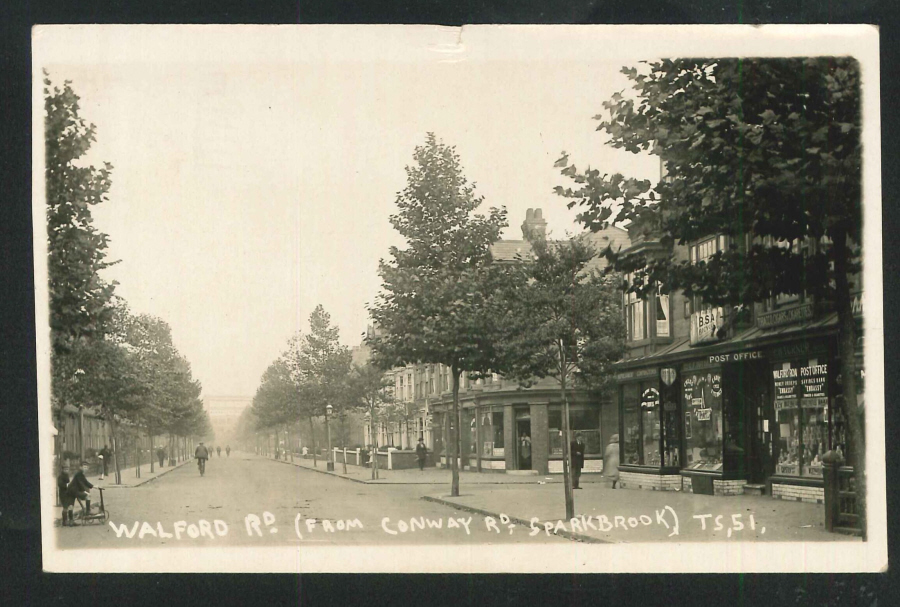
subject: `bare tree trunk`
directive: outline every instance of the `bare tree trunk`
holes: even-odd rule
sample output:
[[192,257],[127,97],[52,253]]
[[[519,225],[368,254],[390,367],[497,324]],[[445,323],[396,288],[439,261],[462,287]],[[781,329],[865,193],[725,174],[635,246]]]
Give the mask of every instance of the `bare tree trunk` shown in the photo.
[[857,334],[856,321],[853,315],[848,272],[848,259],[849,253],[846,236],[834,240],[835,254],[835,280],[836,306],[840,330],[839,337],[839,352],[841,363],[841,378],[842,392],[853,451],[853,462],[858,520],[864,541],[867,537],[867,498],[865,433],[863,422],[863,413],[858,406],[855,362]]
[[293,449],[292,447],[290,431],[288,426],[286,426],[285,431],[287,439],[288,449],[290,456],[290,460],[293,464]]
[[450,432],[450,443],[452,447],[449,451],[451,459],[451,470],[452,474],[451,491],[451,496],[455,497],[459,495],[459,433],[461,429],[459,422],[459,392],[460,372],[455,365],[451,365],[451,371],[453,375],[453,382],[452,389],[453,393],[452,408],[452,414],[455,425],[451,423]]
[[110,422],[112,433],[111,431],[113,454],[116,484],[121,484],[122,481],[121,476],[121,471],[119,459],[119,451],[117,442],[116,425],[111,416]]
[[155,469],[154,464],[156,455],[154,451],[154,435],[151,429],[149,432],[150,456],[150,474],[154,473]]
[[314,467],[317,467],[317,444],[315,438],[315,433],[314,429],[313,418],[310,414],[309,419],[312,448],[314,464]]
[[570,417],[568,400],[566,392],[567,385],[567,375],[565,358],[561,351],[560,358],[562,365],[562,372],[560,376],[560,380],[563,405],[563,465],[566,519],[570,520],[575,516],[574,511],[574,495],[571,471],[570,434],[569,417]]

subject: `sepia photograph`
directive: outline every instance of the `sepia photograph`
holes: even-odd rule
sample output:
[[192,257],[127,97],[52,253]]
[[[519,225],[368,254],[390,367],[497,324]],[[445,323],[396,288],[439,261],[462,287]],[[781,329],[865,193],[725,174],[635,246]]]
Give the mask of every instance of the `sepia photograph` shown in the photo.
[[48,25],[32,29],[34,245],[44,571],[56,572],[809,572],[874,572],[887,570],[878,29],[865,26],[248,26]]

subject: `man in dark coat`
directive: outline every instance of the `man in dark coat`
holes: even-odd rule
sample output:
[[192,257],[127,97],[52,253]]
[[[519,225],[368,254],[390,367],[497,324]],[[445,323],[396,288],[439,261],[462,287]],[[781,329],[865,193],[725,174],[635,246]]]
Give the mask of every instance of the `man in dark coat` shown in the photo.
[[94,486],[87,480],[86,475],[89,465],[87,461],[81,461],[81,468],[72,479],[68,487],[68,493],[73,499],[77,498],[85,500],[85,508],[86,514],[90,514],[91,506],[90,496],[88,492]]
[[103,445],[105,446],[97,453],[103,459],[101,460],[102,466],[102,473],[100,479],[103,480],[108,474],[108,466],[111,460],[112,454],[107,445]]
[[576,440],[570,444],[571,453],[573,480],[573,489],[580,489],[579,483],[582,470],[584,466],[584,453],[585,447],[581,433],[576,435]]
[[418,442],[416,449],[416,453],[419,467],[420,471],[424,471],[427,455],[427,449],[424,443],[424,439],[419,437]]

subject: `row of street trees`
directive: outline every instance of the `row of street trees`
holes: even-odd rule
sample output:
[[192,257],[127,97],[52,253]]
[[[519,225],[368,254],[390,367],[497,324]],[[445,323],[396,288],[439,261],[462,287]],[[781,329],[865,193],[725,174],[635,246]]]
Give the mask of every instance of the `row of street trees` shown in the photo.
[[458,391],[463,373],[475,380],[496,372],[527,386],[535,380],[550,377],[557,380],[564,409],[564,472],[567,517],[574,516],[574,501],[570,474],[568,394],[579,384],[603,392],[608,366],[620,357],[624,343],[624,329],[616,281],[588,271],[588,265],[597,253],[582,239],[551,242],[536,240],[529,254],[511,263],[494,262],[490,248],[507,225],[505,209],[490,208],[488,215],[474,213],[483,201],[466,179],[457,152],[429,132],[425,144],[415,149],[414,164],[407,167],[407,187],[397,196],[398,213],[390,218],[393,226],[406,239],[407,248],[391,247],[389,260],[380,262],[382,289],[370,312],[381,332],[369,338],[375,365],[383,370],[410,364],[441,364],[449,368],[452,383],[451,426],[447,452],[451,469],[451,495],[459,495],[460,416]]
[[[429,134],[407,169],[407,187],[398,194],[392,225],[406,239],[406,248],[392,247],[389,260],[381,262],[382,291],[370,311],[382,333],[370,339],[376,364],[383,369],[409,364],[443,364],[451,369],[453,397],[449,455],[452,471],[451,495],[458,495],[459,416],[458,393],[461,374],[477,379],[493,372],[528,383],[531,378],[554,377],[559,382],[563,404],[574,381],[602,390],[609,380],[608,368],[622,353],[624,334],[619,306],[622,289],[643,297],[651,290],[681,290],[710,304],[742,310],[774,296],[807,293],[834,306],[839,320],[842,397],[857,455],[855,463],[860,513],[865,514],[865,445],[863,413],[857,402],[856,352],[859,333],[852,309],[852,294],[858,286],[862,252],[859,64],[851,58],[666,60],[623,70],[634,86],[632,94],[616,93],[604,106],[609,116],[596,116],[614,148],[658,155],[665,165],[664,177],[657,183],[573,166],[564,153],[556,165],[576,186],[555,188],[570,208],[579,207],[578,221],[591,230],[640,223],[670,245],[718,234],[731,237],[732,246],[701,265],[668,257],[621,256],[610,248],[603,252],[609,262],[604,277],[588,275],[586,265],[595,252],[578,240],[535,244],[529,258],[514,264],[497,264],[489,250],[507,224],[505,211],[492,208],[486,216],[474,213],[483,200],[466,180],[455,151]],[[567,518],[574,515],[569,466],[568,410],[566,406],[564,456]]]
[[109,200],[112,166],[105,162],[102,168],[86,165],[83,158],[95,140],[95,127],[79,116],[79,99],[67,81],[59,88],[45,76],[45,141],[52,384],[51,401],[57,426],[62,426],[64,407],[90,408],[110,423],[117,478],[120,482],[118,439],[143,432],[150,437],[152,452],[154,436],[169,435],[169,445],[174,449],[179,436],[184,450],[187,437],[207,435],[211,429],[200,399],[200,384],[192,378],[189,362],[174,348],[170,327],[158,317],[132,314],[124,300],[115,294],[116,283],[106,281],[100,273],[114,263],[107,260],[108,237],[93,225],[92,208]]
[[[289,447],[286,455],[292,459],[292,438],[308,423],[307,441],[312,447],[313,458],[317,458],[318,446],[316,427],[330,405],[329,414],[343,429],[352,418],[364,413],[368,417],[371,436],[376,437],[375,427],[378,423],[397,421],[400,411],[392,396],[392,387],[382,371],[369,364],[352,365],[350,350],[339,343],[339,328],[331,325],[329,315],[320,304],[310,315],[308,333],[299,332],[290,339],[285,350],[265,371],[250,408],[243,414],[238,426],[238,435],[244,444],[253,442],[258,433],[265,433],[267,446],[269,436],[274,434],[276,450],[280,441],[278,437],[284,436]],[[339,442],[346,447],[347,432],[341,431]],[[378,476],[374,465],[373,476]]]

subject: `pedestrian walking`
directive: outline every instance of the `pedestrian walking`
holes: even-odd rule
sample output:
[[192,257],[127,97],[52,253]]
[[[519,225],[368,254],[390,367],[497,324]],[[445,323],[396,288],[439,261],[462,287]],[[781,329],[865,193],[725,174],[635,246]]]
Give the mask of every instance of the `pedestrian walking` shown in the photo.
[[158,459],[160,468],[164,467],[164,462],[166,454],[166,450],[164,446],[160,446],[156,452]]
[[220,457],[221,457],[221,446],[217,446],[216,448],[217,456]]
[[227,445],[226,448],[226,456],[229,457],[230,457],[230,454],[231,450],[230,445]]
[[576,440],[571,442],[570,448],[572,465],[573,481],[573,489],[581,489],[579,485],[581,473],[584,466],[584,456],[585,444],[582,436],[579,432],[576,436]]
[[100,480],[103,480],[108,474],[108,464],[111,458],[111,453],[107,445],[103,445],[105,446],[98,452],[98,456],[100,457],[102,466]]
[[416,454],[420,471],[424,471],[427,455],[427,448],[424,443],[424,439],[420,437],[418,440],[418,443],[416,447]]
[[619,479],[619,437],[617,433],[610,437],[610,441],[604,453],[603,466],[602,475],[611,480],[612,480],[612,487],[614,490]]

